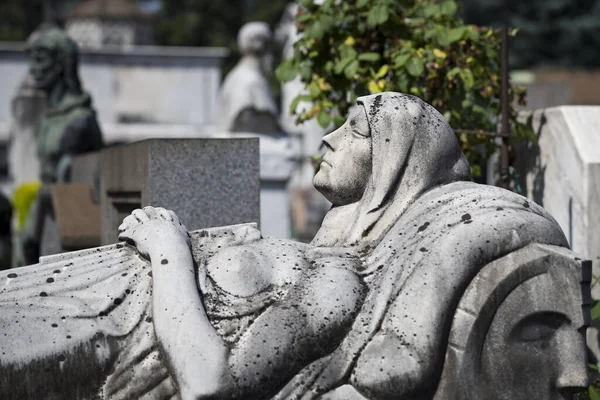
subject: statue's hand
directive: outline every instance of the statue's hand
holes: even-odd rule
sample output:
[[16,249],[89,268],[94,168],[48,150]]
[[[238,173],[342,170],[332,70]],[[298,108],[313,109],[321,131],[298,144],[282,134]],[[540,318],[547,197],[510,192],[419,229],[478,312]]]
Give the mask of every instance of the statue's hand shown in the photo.
[[136,209],[127,217],[119,227],[119,239],[129,242],[136,246],[141,255],[146,258],[151,259],[153,252],[161,252],[166,248],[170,248],[174,245],[181,244],[185,244],[189,249],[190,245],[189,235],[184,225],[182,225],[174,212],[158,207],[144,207],[144,209]]

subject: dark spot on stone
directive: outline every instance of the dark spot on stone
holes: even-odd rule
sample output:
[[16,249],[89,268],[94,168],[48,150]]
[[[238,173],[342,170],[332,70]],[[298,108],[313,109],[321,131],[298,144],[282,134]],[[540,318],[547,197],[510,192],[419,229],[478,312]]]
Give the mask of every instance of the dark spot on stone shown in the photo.
[[353,119],[351,121],[350,119],[350,124],[353,128],[356,124],[356,121]]
[[51,325],[53,328],[57,328],[58,326],[58,324],[54,323]]
[[53,273],[59,273],[62,271],[58,270],[54,270]]
[[496,211],[501,211],[504,209],[502,207],[498,207],[497,206]]
[[102,317],[106,315],[105,313],[101,311],[99,314],[99,317]]
[[18,275],[15,273],[11,273],[6,276],[9,278],[16,278]]
[[421,232],[427,229],[430,224],[430,222],[425,222],[423,225],[418,228],[418,232]]
[[162,259],[161,262],[162,265],[164,265],[168,264],[168,260],[166,259]]
[[40,295],[42,297],[46,297],[49,295],[45,292],[41,292]]
[[152,271],[149,271],[147,275],[151,277],[152,277]]
[[530,204],[527,202],[526,202],[522,205],[526,208],[530,208]]
[[463,224],[469,224],[473,222],[472,220],[468,220],[463,222],[465,223]]
[[71,335],[67,335],[66,337],[67,339],[71,339],[73,337]]
[[53,283],[54,281],[54,279],[53,278],[49,278],[45,281],[48,283]]
[[128,275],[127,273],[124,273],[120,276],[124,277]]
[[418,250],[421,252],[427,252],[428,250],[424,247],[422,247]]
[[151,323],[153,321],[152,317],[148,316],[147,316],[145,320],[146,322]]
[[115,298],[117,299],[114,299],[113,303],[116,305],[118,305],[122,304],[123,300],[119,298]]
[[462,221],[466,221],[471,220],[471,215],[467,213],[467,214],[462,215],[461,219]]

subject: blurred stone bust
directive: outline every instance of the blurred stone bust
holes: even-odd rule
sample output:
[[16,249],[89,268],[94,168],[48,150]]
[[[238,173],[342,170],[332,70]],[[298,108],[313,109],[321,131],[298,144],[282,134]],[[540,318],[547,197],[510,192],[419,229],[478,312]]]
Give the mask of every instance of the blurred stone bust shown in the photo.
[[250,22],[243,26],[238,34],[238,45],[242,58],[226,77],[219,93],[219,108],[217,125],[228,132],[247,132],[274,134],[282,132],[277,122],[279,116],[275,100],[269,84],[268,78],[272,73],[272,33],[267,24],[262,22]]

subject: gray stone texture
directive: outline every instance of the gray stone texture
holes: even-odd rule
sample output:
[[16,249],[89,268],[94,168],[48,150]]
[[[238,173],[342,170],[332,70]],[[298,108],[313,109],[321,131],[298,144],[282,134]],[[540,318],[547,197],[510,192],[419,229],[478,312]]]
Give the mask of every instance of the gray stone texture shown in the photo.
[[175,211],[185,225],[190,229],[196,229],[228,225],[244,222],[258,222],[260,218],[259,144],[257,139],[245,138],[241,139],[154,139],[106,149],[101,153],[101,167],[102,171],[101,188],[103,244],[109,244],[117,241],[117,228],[122,221],[133,209],[148,205],[164,207]]
[[[558,223],[539,205],[507,190],[469,182],[469,168],[453,130],[438,112],[416,97],[394,92],[359,98],[357,108],[342,127],[324,138],[329,148],[315,182],[333,205],[315,239],[309,245],[278,238],[264,238],[253,223],[188,232],[175,213],[155,206],[135,210],[119,225],[119,237],[129,243],[42,258],[39,265],[14,270],[0,289],[0,346],[0,397],[9,400],[50,393],[62,398],[227,399],[379,400],[393,398],[423,400],[493,400],[570,399],[589,384],[584,334],[590,319],[590,264],[572,252]],[[122,181],[176,163],[164,156],[154,160],[151,141],[115,149],[104,161],[121,167],[115,181]],[[178,192],[190,204],[203,211],[203,205]],[[126,192],[118,192],[133,200],[136,188]],[[159,187],[172,175],[164,172]],[[179,179],[178,187],[195,186]],[[38,374],[37,386],[27,385]]]

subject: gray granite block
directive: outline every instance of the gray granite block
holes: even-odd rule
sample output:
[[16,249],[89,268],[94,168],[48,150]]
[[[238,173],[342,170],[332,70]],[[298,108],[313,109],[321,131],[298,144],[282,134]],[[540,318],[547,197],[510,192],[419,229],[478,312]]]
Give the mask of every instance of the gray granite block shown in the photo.
[[237,139],[154,139],[106,149],[101,154],[102,219],[103,245],[117,242],[117,228],[122,221],[133,209],[145,206],[163,207],[175,211],[182,221],[190,230],[249,222],[258,222],[260,218],[259,141],[253,138]]

